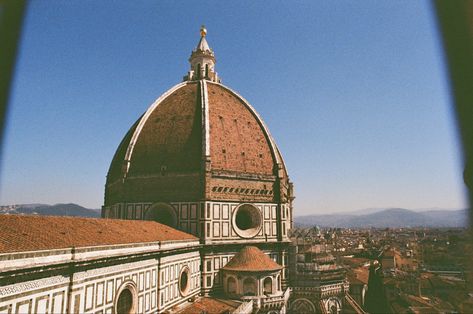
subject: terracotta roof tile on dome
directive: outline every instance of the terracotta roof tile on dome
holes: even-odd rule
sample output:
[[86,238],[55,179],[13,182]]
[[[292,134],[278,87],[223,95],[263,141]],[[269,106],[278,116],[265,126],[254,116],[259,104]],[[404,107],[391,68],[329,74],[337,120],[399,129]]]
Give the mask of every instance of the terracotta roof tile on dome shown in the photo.
[[221,170],[272,175],[273,173],[275,161],[270,147],[269,136],[262,127],[258,119],[246,106],[241,99],[232,94],[229,90],[222,85],[209,83],[208,88],[210,128],[210,138],[212,162],[212,169]]
[[138,243],[187,240],[194,241],[198,239],[194,236],[153,221],[126,220],[91,218],[44,216],[6,215],[0,215],[0,253],[6,253],[79,247]]
[[242,250],[235,255],[222,269],[228,270],[241,271],[275,271],[284,268],[275,262],[258,248],[254,246],[245,246]]
[[[161,103],[148,116],[144,115],[134,124],[122,141],[115,154],[108,175],[108,182],[110,183],[124,176],[124,166],[126,162],[130,162],[129,172],[126,176],[155,174],[161,172],[161,166],[165,164],[168,172],[187,172],[200,170],[202,151],[202,117],[200,97],[200,88],[196,82],[187,82],[162,99]],[[279,151],[272,152],[270,136],[263,127],[261,122],[239,97],[235,95],[227,88],[220,84],[207,82],[209,111],[210,151],[212,158],[212,169],[239,172],[273,175],[276,161],[275,153],[281,159]],[[131,147],[132,152],[126,161],[126,153]],[[142,127],[137,130],[138,123],[143,123]],[[133,143],[132,139],[133,135],[138,135]]]
[[[164,164],[169,172],[179,172],[196,171],[200,170],[201,162],[202,131],[201,118],[201,106],[199,102],[199,93],[196,83],[189,83],[179,88],[161,102],[144,122],[138,137],[133,145],[133,154],[131,155],[129,175],[149,175],[155,173],[160,173],[162,167]],[[195,158],[189,158],[189,156],[195,156]]]

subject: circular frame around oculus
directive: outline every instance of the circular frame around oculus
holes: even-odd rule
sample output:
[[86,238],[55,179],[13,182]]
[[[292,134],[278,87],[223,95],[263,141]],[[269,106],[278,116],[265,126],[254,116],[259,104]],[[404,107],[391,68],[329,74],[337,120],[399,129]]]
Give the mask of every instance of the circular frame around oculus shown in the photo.
[[260,231],[262,227],[263,223],[262,215],[260,210],[255,206],[251,204],[246,203],[242,204],[235,209],[232,215],[232,223],[234,231],[242,238],[252,238],[256,236]]

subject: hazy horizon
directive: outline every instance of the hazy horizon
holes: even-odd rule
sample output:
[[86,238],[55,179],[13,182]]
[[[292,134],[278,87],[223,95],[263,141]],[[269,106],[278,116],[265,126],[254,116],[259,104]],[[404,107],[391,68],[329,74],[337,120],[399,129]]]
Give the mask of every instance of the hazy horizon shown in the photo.
[[[374,213],[380,211],[394,209],[403,209],[421,213],[421,212],[432,211],[449,211],[468,210],[468,208],[440,208],[436,207],[430,208],[410,208],[388,207],[380,207],[378,208],[368,208],[349,210],[337,210],[330,212],[326,212],[322,211],[315,213],[303,214],[299,214],[296,209],[294,216],[298,216],[300,217],[304,216],[319,215],[344,214],[367,214]],[[78,205],[88,209],[94,210],[101,211],[101,207],[96,208],[83,206],[81,204],[71,203],[53,203],[47,204],[43,203],[31,202],[30,203],[12,204],[0,204],[0,206],[6,206],[19,205],[28,206],[37,205],[52,206],[68,204]]]
[[[54,5],[39,0],[28,4],[7,117],[1,166],[0,204],[36,203],[75,203],[88,208],[100,208],[103,203],[105,178],[115,150],[130,127],[155,99],[181,80],[188,70],[188,58],[199,39],[199,27],[204,23],[208,31],[207,39],[217,58],[216,69],[224,84],[237,91],[253,105],[268,126],[282,154],[295,189],[294,213],[300,215],[356,211],[362,208],[468,208],[463,184],[461,152],[449,92],[441,45],[432,9],[427,1],[309,3],[272,2],[270,11],[265,3],[245,1],[234,3],[205,2],[193,3],[145,2],[59,2]],[[204,6],[206,14],[196,14]]]
[[359,213],[366,214],[373,213],[379,211],[394,209],[404,209],[409,210],[414,212],[437,211],[448,211],[467,210],[467,208],[436,208],[438,207],[430,208],[411,208],[389,207],[381,207],[379,208],[368,208],[349,210],[338,210],[330,212],[326,212],[322,211],[314,213],[305,214],[301,214],[295,213],[295,216],[302,216],[319,215],[342,214],[352,214]]

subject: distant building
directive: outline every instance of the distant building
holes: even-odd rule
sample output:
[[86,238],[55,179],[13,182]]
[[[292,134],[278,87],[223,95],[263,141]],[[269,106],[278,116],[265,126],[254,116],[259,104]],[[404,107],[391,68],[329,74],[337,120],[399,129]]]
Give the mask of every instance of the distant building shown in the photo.
[[[363,284],[361,287],[355,285],[351,291],[346,271],[344,267],[337,263],[335,257],[327,251],[327,245],[312,244],[317,236],[312,230],[292,230],[291,235],[292,243],[289,263],[290,267],[290,286],[292,287],[291,304],[290,309],[295,313],[365,313],[361,306],[366,288]],[[351,295],[352,290],[356,295]]]

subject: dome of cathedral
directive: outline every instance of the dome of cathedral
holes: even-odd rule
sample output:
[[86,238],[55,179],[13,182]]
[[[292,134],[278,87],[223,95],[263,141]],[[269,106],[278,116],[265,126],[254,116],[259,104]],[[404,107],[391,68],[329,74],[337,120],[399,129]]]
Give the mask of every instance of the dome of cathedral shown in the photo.
[[192,200],[208,197],[215,199],[259,201],[269,201],[289,196],[289,183],[283,161],[276,145],[263,121],[251,105],[242,97],[234,91],[220,83],[220,79],[214,70],[215,58],[205,38],[205,31],[190,58],[191,69],[183,82],[173,87],[156,100],[142,116],[134,123],[120,144],[113,158],[107,176],[105,205],[121,202],[144,201],[155,202],[179,199]]
[[268,272],[280,270],[284,267],[275,262],[267,255],[258,248],[254,246],[246,246],[235,255],[222,269],[226,270],[237,271],[250,271]]

